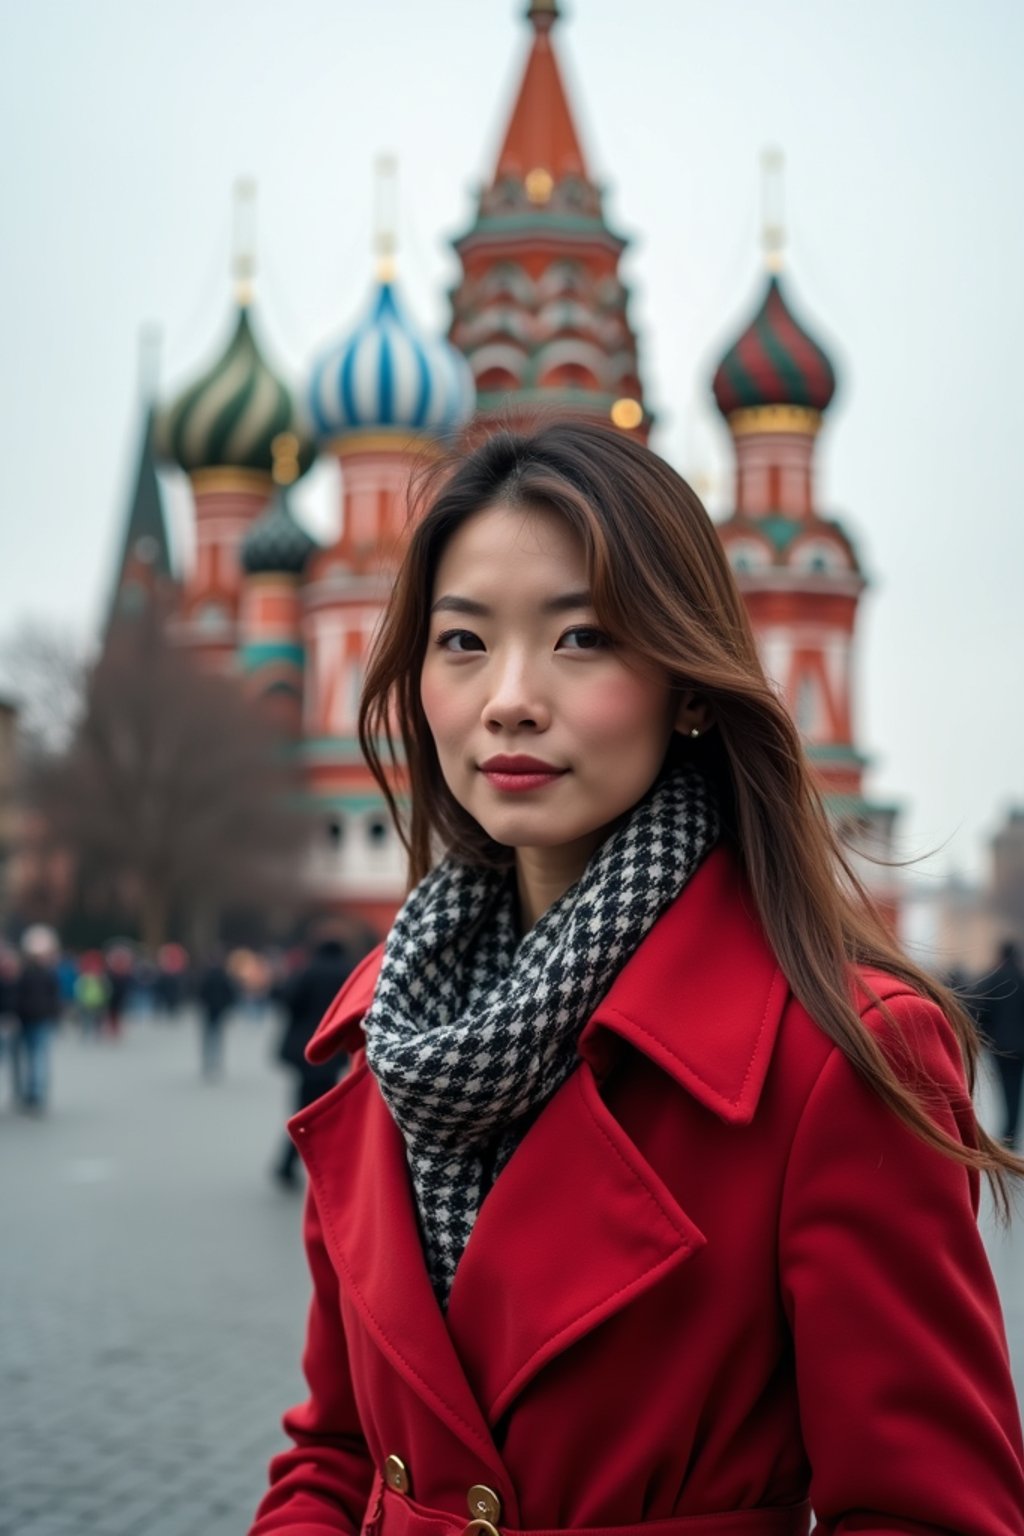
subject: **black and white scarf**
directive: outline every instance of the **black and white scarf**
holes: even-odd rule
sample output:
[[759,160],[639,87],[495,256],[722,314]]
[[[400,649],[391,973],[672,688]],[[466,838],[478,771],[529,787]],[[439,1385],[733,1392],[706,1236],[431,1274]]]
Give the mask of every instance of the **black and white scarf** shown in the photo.
[[483,1198],[540,1110],[576,1067],[578,1033],[626,961],[696,870],[718,836],[717,808],[705,779],[692,766],[667,773],[595,852],[579,880],[520,939],[511,875],[444,859],[409,895],[388,937],[374,999],[363,1021],[368,1062],[405,1141],[431,1282],[443,1308]]

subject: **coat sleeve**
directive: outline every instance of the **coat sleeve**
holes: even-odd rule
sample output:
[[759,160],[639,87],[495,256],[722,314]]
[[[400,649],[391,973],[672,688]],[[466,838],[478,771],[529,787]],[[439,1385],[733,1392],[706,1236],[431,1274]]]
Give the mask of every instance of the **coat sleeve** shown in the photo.
[[374,1471],[357,1412],[349,1370],[347,1346],[342,1325],[336,1276],[326,1251],[313,1194],[308,1195],[303,1236],[314,1285],[302,1365],[309,1389],[309,1399],[285,1412],[283,1426],[295,1446],[275,1456],[269,1467],[270,1486],[259,1506],[248,1536],[354,1536],[362,1524]]
[[[793,1335],[802,1428],[812,1473],[811,1498],[821,1536],[889,1536],[894,1533],[976,1536],[1024,1536],[1024,1451],[999,1302],[977,1226],[978,1177],[916,1138],[860,1077],[837,1048],[829,1056],[808,1099],[793,1145],[780,1211],[780,1272],[783,1298]],[[898,1055],[917,1084],[929,1081],[929,1110],[944,1129],[963,1140],[970,1135],[970,1107],[956,1038],[939,1008],[914,994],[904,994],[889,1001]],[[887,1028],[875,1010],[874,1019],[884,1047]]]

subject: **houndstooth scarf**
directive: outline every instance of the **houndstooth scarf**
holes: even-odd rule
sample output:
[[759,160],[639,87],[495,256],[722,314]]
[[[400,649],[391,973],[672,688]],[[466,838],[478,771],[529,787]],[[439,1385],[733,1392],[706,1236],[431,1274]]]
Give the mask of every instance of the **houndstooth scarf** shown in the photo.
[[711,849],[719,831],[716,806],[703,776],[691,767],[667,774],[592,856],[582,876],[521,939],[517,933],[513,887],[507,872],[477,868],[447,858],[413,889],[391,929],[373,1002],[363,1021],[368,1062],[405,1141],[431,1282],[443,1308],[483,1198],[540,1110],[576,1066],[578,1033],[617,973]]

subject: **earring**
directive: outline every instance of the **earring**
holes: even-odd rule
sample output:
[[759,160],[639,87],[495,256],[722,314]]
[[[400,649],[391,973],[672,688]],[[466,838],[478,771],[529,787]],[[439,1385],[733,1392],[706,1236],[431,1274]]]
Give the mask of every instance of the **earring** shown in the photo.
[[699,728],[693,727],[690,732],[690,736],[693,738],[697,738],[701,735]]

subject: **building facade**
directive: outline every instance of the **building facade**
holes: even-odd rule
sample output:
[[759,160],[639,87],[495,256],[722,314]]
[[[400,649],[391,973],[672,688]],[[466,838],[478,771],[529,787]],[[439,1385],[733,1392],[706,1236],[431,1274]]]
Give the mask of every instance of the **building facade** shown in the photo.
[[[452,291],[448,336],[426,334],[409,311],[396,280],[393,231],[378,230],[378,268],[365,309],[312,360],[306,384],[290,388],[266,360],[253,310],[251,254],[240,260],[235,310],[226,345],[210,366],[146,425],[138,495],[129,522],[121,570],[138,575],[139,551],[162,573],[170,557],[154,530],[146,466],[153,447],[189,476],[195,513],[196,561],[178,576],[175,628],[205,664],[236,670],[290,740],[317,830],[310,858],[310,881],[318,896],[383,930],[404,890],[404,857],[357,744],[357,713],[366,655],[389,591],[406,528],[410,475],[449,446],[473,415],[482,424],[526,422],[542,410],[585,413],[646,441],[652,424],[620,261],[627,242],[609,227],[580,139],[558,60],[558,0],[530,0],[525,62],[495,164],[479,195],[472,224],[453,242],[461,273]],[[865,852],[888,850],[895,811],[866,799],[853,716],[855,619],[866,579],[849,533],[818,506],[814,477],[817,437],[836,385],[831,363],[796,318],[777,272],[772,271],[756,316],[721,361],[712,385],[735,449],[734,509],[721,525],[722,540],[744,593],[765,662],[800,726],[834,814]],[[289,487],[320,454],[338,462],[341,487],[340,534],[323,548],[300,527],[291,510]],[[881,900],[891,906],[894,893],[864,865]]]

